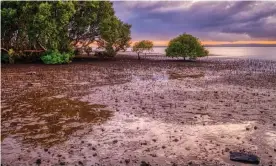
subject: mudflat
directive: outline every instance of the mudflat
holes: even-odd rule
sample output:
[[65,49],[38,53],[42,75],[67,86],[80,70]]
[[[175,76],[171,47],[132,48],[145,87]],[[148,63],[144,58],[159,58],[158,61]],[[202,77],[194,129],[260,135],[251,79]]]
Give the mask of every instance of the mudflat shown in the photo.
[[2,65],[1,82],[1,125],[2,165],[133,165],[240,165],[238,162],[230,161],[229,156],[231,151],[251,153],[259,156],[262,165],[276,165],[276,61],[204,58],[194,62],[185,62],[181,60],[166,59],[159,55],[144,57],[140,62],[134,56],[121,55],[111,60],[84,60],[65,65],[22,64],[10,65]]

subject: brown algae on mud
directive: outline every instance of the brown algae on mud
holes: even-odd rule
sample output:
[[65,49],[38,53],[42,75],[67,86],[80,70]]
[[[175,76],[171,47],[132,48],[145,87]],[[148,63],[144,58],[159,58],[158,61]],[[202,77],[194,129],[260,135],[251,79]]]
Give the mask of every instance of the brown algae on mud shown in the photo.
[[204,73],[192,74],[182,74],[174,72],[168,72],[169,76],[169,79],[177,79],[192,78],[200,78],[205,76],[205,74]]
[[66,141],[70,135],[77,131],[82,129],[89,124],[99,124],[107,120],[112,116],[112,112],[106,109],[106,105],[94,104],[90,104],[86,102],[75,100],[62,96],[57,98],[48,96],[46,92],[30,92],[10,102],[5,104],[6,106],[1,108],[2,114],[2,131],[1,135],[3,140],[5,137],[12,136],[22,139],[23,143],[34,145],[42,145],[48,147]]

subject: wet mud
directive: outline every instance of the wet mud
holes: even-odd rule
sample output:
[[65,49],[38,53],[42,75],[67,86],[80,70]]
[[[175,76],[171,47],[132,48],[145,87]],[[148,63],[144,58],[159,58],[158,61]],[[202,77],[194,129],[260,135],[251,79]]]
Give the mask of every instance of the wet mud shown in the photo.
[[244,165],[229,159],[230,151],[251,153],[260,157],[261,165],[276,165],[276,62],[269,61],[205,58],[195,62],[184,62],[180,60],[165,59],[161,56],[149,57],[139,61],[134,57],[121,55],[112,60],[85,60],[66,65],[51,66],[35,64],[2,65],[1,82],[1,145],[2,165],[153,165]]

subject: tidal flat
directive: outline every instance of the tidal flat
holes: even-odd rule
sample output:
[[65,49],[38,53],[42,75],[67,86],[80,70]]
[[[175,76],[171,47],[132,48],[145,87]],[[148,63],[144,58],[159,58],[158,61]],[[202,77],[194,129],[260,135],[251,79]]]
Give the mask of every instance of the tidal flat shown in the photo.
[[3,165],[140,165],[144,164],[168,166],[177,165],[243,165],[229,160],[229,152],[234,151],[245,152],[255,154],[260,157],[261,165],[276,165],[276,61],[245,59],[237,59],[203,58],[195,62],[187,62],[177,59],[167,59],[160,55],[144,57],[139,61],[136,56],[120,55],[113,59],[108,60],[82,59],[66,65],[19,64],[11,65],[2,64],[1,81],[1,152]]

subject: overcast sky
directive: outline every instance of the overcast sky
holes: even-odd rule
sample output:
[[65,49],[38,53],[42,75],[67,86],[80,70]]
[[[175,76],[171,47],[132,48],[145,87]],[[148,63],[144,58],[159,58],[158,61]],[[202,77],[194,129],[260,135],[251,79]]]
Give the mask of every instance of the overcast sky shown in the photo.
[[251,41],[276,40],[276,2],[269,1],[265,2],[258,2],[254,1],[250,2],[233,2],[229,1],[221,2],[205,2],[203,1],[199,2],[159,1],[120,1],[118,2],[114,2],[114,8],[118,17],[125,22],[132,24],[132,36],[133,40],[138,40],[147,39],[157,41],[167,41],[180,34],[186,32],[191,34],[199,38],[203,41],[225,41],[229,42],[238,41]]

